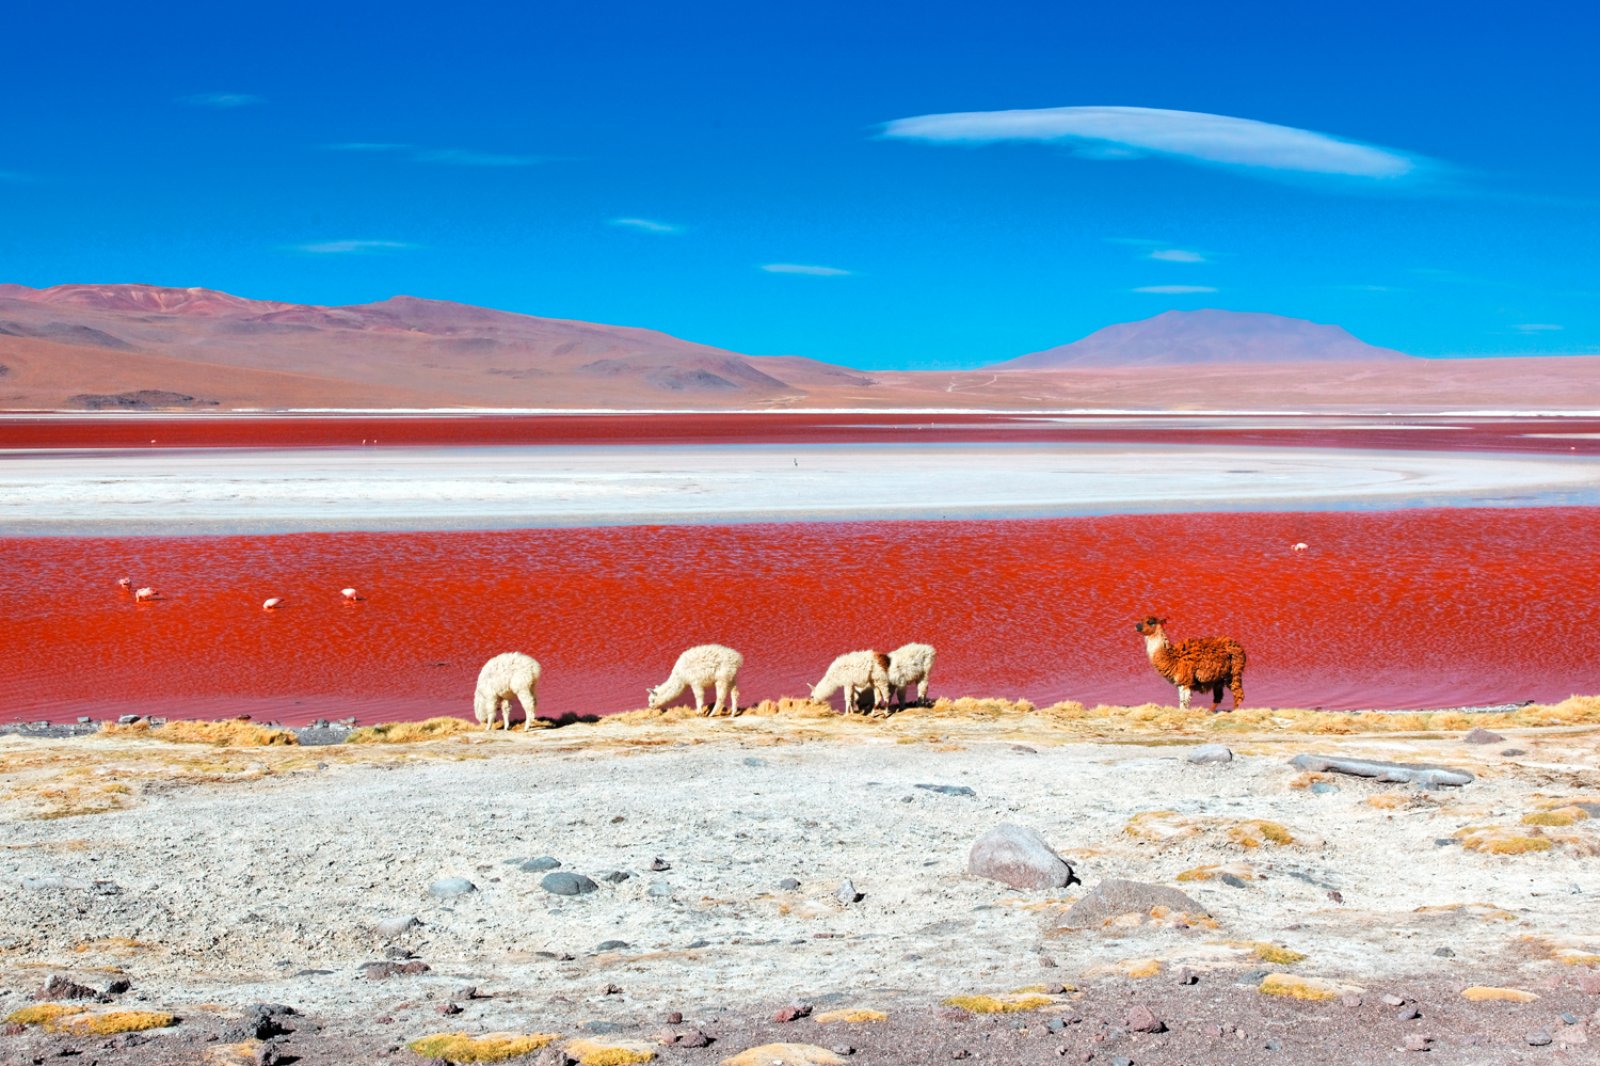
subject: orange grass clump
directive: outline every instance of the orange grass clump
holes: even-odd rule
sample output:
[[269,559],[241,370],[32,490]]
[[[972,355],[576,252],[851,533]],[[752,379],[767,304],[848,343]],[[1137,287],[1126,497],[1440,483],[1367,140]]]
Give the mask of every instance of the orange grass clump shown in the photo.
[[480,726],[457,717],[441,716],[415,722],[386,723],[352,730],[346,741],[353,744],[390,743],[409,743],[447,738],[481,730]]
[[527,1034],[493,1033],[477,1038],[470,1037],[465,1032],[434,1034],[417,1039],[407,1045],[413,1052],[425,1058],[441,1059],[451,1063],[470,1063],[497,1062],[530,1054],[545,1047],[559,1038],[554,1034]]
[[243,747],[289,745],[299,744],[297,736],[290,730],[266,727],[247,721],[234,719],[221,721],[175,720],[153,728],[145,721],[124,725],[108,722],[101,726],[100,735],[112,737],[145,738],[175,743],[206,744],[218,747]]

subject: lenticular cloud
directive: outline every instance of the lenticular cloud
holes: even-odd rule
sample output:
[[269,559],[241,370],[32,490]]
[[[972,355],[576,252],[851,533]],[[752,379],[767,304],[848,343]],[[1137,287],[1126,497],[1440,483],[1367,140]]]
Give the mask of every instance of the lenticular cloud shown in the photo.
[[1412,174],[1419,166],[1417,157],[1312,131],[1224,115],[1137,107],[1065,107],[1041,109],[927,115],[895,120],[885,125],[884,136],[937,143],[979,144],[1006,141],[1064,142],[1078,144],[1089,158],[1125,157],[1129,153],[1160,155],[1213,165],[1361,179],[1392,180]]

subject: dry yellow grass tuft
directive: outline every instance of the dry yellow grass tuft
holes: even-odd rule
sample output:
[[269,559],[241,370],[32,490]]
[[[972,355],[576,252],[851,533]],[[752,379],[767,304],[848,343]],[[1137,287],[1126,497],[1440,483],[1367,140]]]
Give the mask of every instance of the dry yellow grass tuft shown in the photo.
[[1256,819],[1238,823],[1227,828],[1226,835],[1229,841],[1241,847],[1253,849],[1268,843],[1279,846],[1294,844],[1294,838],[1288,829],[1276,822]]
[[1537,994],[1519,989],[1488,986],[1472,986],[1463,990],[1461,994],[1463,998],[1473,1002],[1504,1002],[1527,1003],[1540,999]]
[[1365,803],[1373,808],[1391,810],[1406,806],[1410,801],[1411,797],[1402,792],[1390,791],[1376,794],[1367,798]]
[[355,744],[388,743],[409,743],[441,739],[482,730],[481,726],[456,717],[442,716],[415,722],[386,723],[354,730],[348,735],[347,742]]
[[1183,871],[1176,875],[1175,880],[1179,882],[1203,882],[1217,879],[1226,875],[1246,881],[1256,880],[1256,873],[1250,865],[1242,861],[1217,865],[1211,864],[1203,865]]
[[1053,1005],[1054,1001],[1050,996],[1035,994],[1002,994],[998,995],[967,995],[950,997],[944,1000],[945,1004],[975,1013],[984,1014],[1015,1013],[1036,1010]]
[[1305,960],[1308,956],[1279,945],[1263,942],[1258,942],[1250,945],[1255,957],[1262,961],[1278,965],[1291,965]]
[[841,1022],[846,1023],[865,1023],[886,1021],[888,1017],[887,1013],[875,1009],[857,1008],[833,1010],[822,1012],[813,1016],[815,1022],[824,1024]]
[[51,1003],[41,1003],[15,1010],[4,1018],[7,1023],[22,1025],[37,1025],[49,1028],[65,1017],[86,1012],[86,1008],[69,1004]]
[[1326,1001],[1336,999],[1347,993],[1358,993],[1362,991],[1359,987],[1319,978],[1301,977],[1289,974],[1276,973],[1267,975],[1258,987],[1258,991],[1263,994],[1310,1001]]
[[1525,834],[1509,828],[1492,825],[1462,828],[1454,834],[1463,848],[1481,853],[1508,856],[1549,851],[1553,846],[1553,841],[1535,828],[1532,833]]
[[1161,843],[1198,836],[1202,831],[1201,827],[1194,821],[1170,810],[1158,810],[1139,813],[1130,818],[1123,829],[1125,834],[1137,840]]
[[556,1034],[530,1034],[492,1033],[475,1039],[462,1032],[429,1035],[409,1043],[408,1047],[417,1054],[426,1058],[442,1059],[452,1063],[498,1062],[530,1054],[547,1046],[559,1038]]
[[169,1027],[176,1024],[176,1019],[171,1013],[152,1011],[130,1011],[75,1015],[64,1020],[59,1026],[60,1031],[88,1035],[111,1035]]
[[837,1054],[827,1049],[812,1045],[795,1043],[773,1043],[750,1048],[738,1054],[722,1060],[723,1066],[843,1066],[845,1060]]
[[101,726],[100,735],[111,737],[145,738],[174,743],[205,744],[217,747],[245,747],[295,745],[299,740],[292,731],[268,727],[241,720],[207,721],[175,720],[153,728],[143,721],[126,726],[108,722]]
[[1590,818],[1588,812],[1581,807],[1573,806],[1566,806],[1524,814],[1521,820],[1522,824],[1530,825],[1558,827],[1565,827]]
[[631,1066],[652,1061],[657,1053],[648,1045],[633,1041],[609,1044],[589,1039],[576,1039],[565,1044],[565,1050],[579,1062],[580,1066]]

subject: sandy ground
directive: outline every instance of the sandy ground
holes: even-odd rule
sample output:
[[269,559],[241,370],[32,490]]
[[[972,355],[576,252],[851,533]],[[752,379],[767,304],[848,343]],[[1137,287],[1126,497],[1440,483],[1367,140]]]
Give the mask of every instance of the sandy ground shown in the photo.
[[1571,458],[1298,448],[1035,444],[787,445],[775,446],[383,448],[36,453],[0,465],[0,536],[63,532],[281,532],[328,529],[430,529],[582,525],[615,523],[1052,516],[1169,511],[1502,503],[1593,503],[1600,499],[1600,460],[1588,456]]
[[[515,1031],[645,1041],[667,1061],[713,1062],[767,1038],[857,1047],[856,1062],[1083,1060],[1079,1049],[1146,1062],[1299,1062],[1345,1046],[1345,1061],[1390,1061],[1409,1035],[1428,1034],[1436,1062],[1583,1061],[1600,996],[1596,820],[1533,828],[1522,819],[1600,802],[1600,727],[1509,730],[1503,743],[1469,746],[1459,732],[1341,737],[1236,730],[1200,716],[1179,735],[1102,735],[1027,715],[906,715],[884,722],[796,717],[582,724],[524,735],[478,734],[415,745],[224,749],[126,739],[0,739],[0,1015],[18,1008],[51,972],[97,986],[122,973],[134,984],[120,1005],[175,1012],[183,1021],[140,1045],[92,1044],[101,1061],[190,1061],[251,1002],[292,1004],[303,1017],[286,1047],[305,1061],[419,1060],[401,1045],[429,1033]],[[1183,887],[1216,921],[1075,931],[1057,928],[1066,905],[1112,876]],[[968,848],[981,833],[1005,821],[1037,828],[1075,867],[1084,885],[1030,893],[966,875]],[[1444,792],[1300,773],[1287,760],[1302,750],[1441,763],[1474,771],[1473,784]],[[1284,1002],[1254,990],[1275,971],[1359,987],[1366,1004]],[[972,1018],[939,1005],[951,995],[1011,993],[1038,984],[1048,989],[1043,1010]],[[771,1012],[791,1001],[888,1012],[885,1023],[773,1025]],[[512,862],[545,855],[600,882],[596,893],[556,896]],[[650,1043],[668,1011],[679,1011],[719,1039],[695,1052]],[[0,1038],[0,1061],[35,1061],[72,1041],[33,1029]],[[1129,1036],[1123,1016],[1134,1002],[1153,1004],[1173,1030],[1165,1037]],[[359,966],[414,953],[431,971],[371,981]],[[1474,985],[1513,987],[1541,997],[1529,1003],[1466,1003],[1460,991]],[[1222,736],[1238,755],[1226,765],[1189,765],[1188,744]],[[1544,840],[1540,851],[1498,855],[1471,848],[1488,840]],[[449,901],[430,896],[430,884],[458,876],[477,889]],[[1423,1022],[1401,1025],[1383,994],[1417,1002]],[[422,924],[392,938],[374,931],[379,921],[409,915]],[[1261,818],[1283,826],[1292,841],[1262,839]],[[1534,1049],[1525,1037],[1543,1027],[1561,1039]],[[848,878],[863,898],[846,906],[835,893]],[[968,786],[976,795],[943,794],[918,785]]]

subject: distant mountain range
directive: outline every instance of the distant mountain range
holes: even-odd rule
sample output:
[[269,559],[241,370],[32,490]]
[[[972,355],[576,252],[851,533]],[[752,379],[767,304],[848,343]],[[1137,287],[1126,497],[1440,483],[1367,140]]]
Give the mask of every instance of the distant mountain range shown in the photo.
[[1002,370],[1233,364],[1265,364],[1394,361],[1415,358],[1397,351],[1365,344],[1341,327],[1270,314],[1206,309],[1191,311],[1169,311],[1144,320],[1107,326],[1080,340],[996,364],[992,368]]
[[368,304],[326,307],[247,299],[204,288],[71,284],[42,289],[0,283],[0,409],[158,409],[474,407],[665,409],[872,407],[1243,409],[1432,406],[1600,407],[1600,358],[1426,360],[1362,343],[1340,327],[1273,315],[1215,310],[1164,313],[1143,321],[1109,326],[1080,340],[968,372],[861,371],[801,357],[748,356],[644,329],[531,316],[404,296]]

